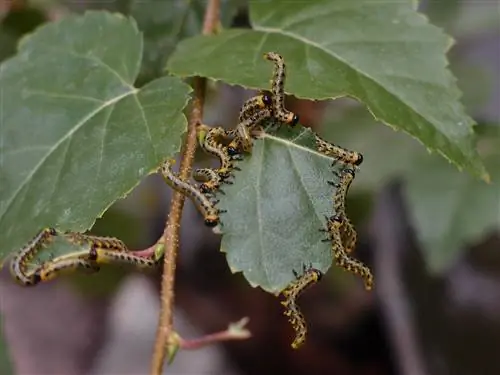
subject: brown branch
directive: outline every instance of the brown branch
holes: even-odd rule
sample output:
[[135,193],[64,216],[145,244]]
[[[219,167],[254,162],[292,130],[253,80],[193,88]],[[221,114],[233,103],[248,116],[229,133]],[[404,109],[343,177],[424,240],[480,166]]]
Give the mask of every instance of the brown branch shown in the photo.
[[[173,314],[175,271],[179,244],[181,214],[184,203],[184,195],[176,191],[173,195],[171,202],[170,211],[163,236],[165,245],[164,266],[161,288],[161,308],[152,361],[151,375],[158,375],[162,373],[166,355],[166,351],[170,336],[173,334]],[[189,117],[187,138],[183,148],[180,166],[180,176],[181,180],[187,180],[190,174],[196,149],[197,139],[197,126],[202,123],[206,80],[200,77],[194,77],[194,96]],[[220,0],[209,0],[205,13],[204,22],[202,33],[206,35],[212,34],[218,25],[219,19]]]

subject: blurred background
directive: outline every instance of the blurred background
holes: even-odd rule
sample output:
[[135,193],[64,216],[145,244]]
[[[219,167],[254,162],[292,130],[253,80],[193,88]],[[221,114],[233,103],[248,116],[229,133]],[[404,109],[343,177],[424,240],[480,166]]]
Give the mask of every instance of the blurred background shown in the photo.
[[[498,1],[423,0],[419,9],[457,41],[449,53],[450,68],[457,77],[467,111],[477,122],[478,146],[494,182],[489,186],[448,164],[442,157],[428,154],[422,144],[373,120],[366,108],[349,98],[321,103],[288,99],[288,108],[299,114],[303,123],[333,142],[364,153],[365,160],[349,195],[347,206],[361,237],[355,255],[373,268],[377,286],[373,293],[365,292],[358,280],[333,267],[323,282],[308,291],[299,301],[309,324],[307,344],[297,352],[289,348],[293,333],[275,296],[250,287],[240,274],[231,275],[223,254],[219,252],[220,238],[207,229],[189,201],[183,211],[180,259],[176,287],[175,329],[185,338],[194,338],[226,328],[228,324],[248,315],[252,339],[211,346],[201,350],[180,352],[164,373],[237,375],[264,374],[341,374],[345,375],[500,374],[500,159],[500,9]],[[69,277],[31,289],[16,286],[5,269],[0,272],[0,308],[4,343],[0,342],[0,374],[148,374],[158,317],[160,274],[127,273],[117,269],[104,269],[93,277]],[[206,1],[160,0],[75,1],[49,0],[0,0],[0,60],[13,55],[19,38],[45,22],[88,9],[106,9],[132,15],[145,35],[144,64],[138,86],[161,75],[166,60],[180,38],[199,33]],[[126,199],[118,202],[96,223],[92,233],[120,237],[133,249],[147,248],[160,237],[169,208],[171,193],[161,178],[152,174]],[[253,92],[218,83],[209,85],[205,114],[205,123],[234,126],[241,103]],[[249,27],[246,1],[223,1],[223,26]]]

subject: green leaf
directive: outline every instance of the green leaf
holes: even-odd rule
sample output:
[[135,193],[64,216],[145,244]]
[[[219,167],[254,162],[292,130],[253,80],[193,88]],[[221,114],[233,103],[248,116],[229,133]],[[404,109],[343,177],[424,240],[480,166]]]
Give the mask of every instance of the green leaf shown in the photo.
[[283,55],[287,63],[288,80],[285,88],[287,92],[301,98],[321,99],[351,96],[365,103],[375,118],[392,127],[403,130],[416,138],[428,148],[441,154],[460,168],[465,168],[487,181],[488,175],[475,149],[472,127],[473,121],[465,113],[459,101],[460,94],[453,77],[447,69],[445,53],[453,41],[440,30],[429,24],[424,17],[415,11],[413,1],[371,1],[324,0],[305,2],[292,2],[284,0],[266,1],[251,1],[251,19],[254,30],[233,29],[211,37],[198,36],[181,42],[167,64],[169,71],[180,76],[198,75],[254,88],[268,88],[272,66],[261,58],[264,52],[275,51]]
[[14,372],[12,368],[12,365],[9,353],[8,346],[5,340],[4,327],[4,322],[0,313],[0,373],[5,374],[13,374]]
[[227,253],[227,260],[232,272],[241,271],[252,286],[259,286],[271,293],[279,292],[294,279],[293,270],[301,272],[303,265],[311,263],[317,269],[326,272],[332,264],[332,251],[330,242],[321,242],[327,235],[318,230],[326,227],[325,215],[331,216],[334,212],[332,199],[335,189],[326,182],[339,180],[332,172],[332,159],[318,153],[315,149],[313,133],[308,129],[299,126],[292,130],[284,126],[275,135],[267,134],[255,141],[251,156],[238,163],[241,171],[235,173],[234,184],[223,188],[226,195],[219,195],[219,207],[228,211],[221,215],[223,237],[220,250]]
[[500,151],[500,140],[489,139],[483,140],[492,151],[489,156],[485,158],[485,162],[492,174],[492,183],[488,184],[474,179],[468,175],[457,171],[448,164],[439,159],[426,155],[415,161],[412,168],[406,172],[406,181],[405,194],[409,204],[409,209],[415,229],[425,252],[427,262],[431,270],[438,272],[443,270],[448,266],[465,250],[467,245],[473,245],[484,239],[487,234],[500,230]]
[[[139,29],[144,32],[144,45],[143,64],[141,68],[140,81],[147,80],[160,76],[163,72],[167,59],[170,55],[179,41],[189,36],[197,35],[201,33],[204,15],[207,4],[207,0],[195,0],[191,1],[179,0],[132,0],[131,9],[131,14],[137,21]],[[236,11],[239,1],[222,0],[221,5],[221,21],[224,26],[228,26]]]
[[163,158],[172,156],[180,149],[181,137],[186,129],[186,119],[182,112],[187,103],[191,88],[175,77],[165,77],[154,81],[139,89],[132,85],[139,71],[142,52],[142,38],[134,21],[119,15],[102,12],[88,12],[83,16],[71,16],[59,22],[43,26],[20,43],[18,54],[0,65],[0,85],[2,89],[2,119],[0,125],[0,226],[2,253],[15,250],[45,226],[56,226],[62,229],[84,231],[117,199],[126,195],[142,178],[155,170]]

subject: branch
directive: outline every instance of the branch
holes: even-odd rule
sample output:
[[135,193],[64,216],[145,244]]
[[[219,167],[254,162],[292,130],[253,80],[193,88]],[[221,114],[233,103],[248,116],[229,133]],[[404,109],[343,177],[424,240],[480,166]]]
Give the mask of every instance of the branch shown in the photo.
[[[181,216],[185,198],[182,193],[175,191],[172,197],[170,210],[163,236],[165,246],[164,265],[161,287],[161,308],[152,361],[151,375],[162,375],[169,338],[173,333],[173,326],[172,322],[173,312],[175,272],[179,244]],[[187,138],[183,148],[180,166],[180,177],[183,181],[188,179],[191,171],[197,144],[197,126],[202,122],[206,80],[200,77],[194,77],[194,96],[189,117]],[[218,25],[219,19],[220,0],[209,0],[205,13],[204,22],[202,33],[205,35],[212,34]]]

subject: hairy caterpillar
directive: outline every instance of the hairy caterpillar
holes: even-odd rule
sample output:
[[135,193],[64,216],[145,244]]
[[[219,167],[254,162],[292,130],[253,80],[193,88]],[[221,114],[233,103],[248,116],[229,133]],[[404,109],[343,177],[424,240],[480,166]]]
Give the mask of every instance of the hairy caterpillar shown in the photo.
[[270,61],[274,62],[274,67],[273,78],[271,81],[272,87],[271,91],[273,96],[273,108],[274,116],[280,121],[290,125],[290,126],[294,126],[299,122],[299,117],[292,112],[285,109],[284,102],[285,95],[284,90],[286,75],[286,67],[283,57],[274,52],[269,52],[264,54],[264,58]]
[[124,243],[119,239],[112,237],[103,237],[91,235],[75,232],[68,231],[63,233],[64,237],[65,237],[71,242],[77,245],[89,244],[97,246],[101,248],[117,250],[118,251],[128,251],[128,249]]
[[327,156],[333,157],[334,159],[333,166],[339,159],[342,163],[355,166],[359,166],[363,161],[363,155],[358,152],[345,149],[339,146],[328,142],[324,140],[317,135],[315,135],[316,149],[321,153]]
[[340,173],[334,172],[339,178],[339,183],[328,181],[329,184],[337,188],[333,198],[333,204],[335,212],[339,215],[342,221],[342,225],[340,228],[342,242],[345,248],[346,253],[351,253],[355,248],[357,240],[357,233],[346,213],[345,203],[347,194],[351,184],[355,177],[355,169],[347,168]]
[[106,249],[100,248],[98,245],[94,244],[88,253],[88,258],[89,260],[98,264],[107,264],[111,263],[124,264],[132,265],[141,268],[150,268],[155,266],[159,263],[156,260],[135,255],[125,252],[121,251],[117,251]]
[[55,259],[51,261],[45,262],[39,267],[34,271],[35,276],[37,280],[45,282],[49,281],[54,279],[62,274],[76,271],[77,270],[82,270],[89,273],[98,272],[100,267],[95,265],[88,261],[79,257],[66,257],[66,259]]
[[364,280],[365,287],[367,290],[371,290],[373,286],[373,276],[369,268],[359,261],[349,256],[344,247],[340,232],[342,225],[344,224],[341,216],[337,214],[330,217],[326,217],[327,221],[327,229],[321,229],[319,231],[328,232],[329,236],[329,241],[332,241],[332,251],[336,264],[347,271],[361,276]]
[[273,102],[269,96],[265,94],[261,94],[247,100],[243,105],[239,115],[238,124],[235,128],[228,131],[227,135],[234,138],[228,146],[228,151],[230,155],[238,154],[240,149],[246,152],[250,152],[253,144],[250,134],[253,128],[254,128],[267,118],[272,117],[272,112],[270,111],[259,113],[267,108],[270,108]]
[[193,172],[193,176],[194,180],[199,182],[204,181],[199,186],[200,191],[205,194],[208,194],[218,190],[219,191],[224,194],[223,190],[220,189],[220,185],[222,184],[223,180],[215,170],[208,168],[200,168],[202,169],[197,169]]
[[214,227],[219,224],[219,212],[223,212],[215,208],[213,203],[199,190],[188,182],[183,181],[172,171],[171,167],[175,160],[166,160],[161,167],[161,171],[167,183],[173,188],[190,198],[204,218],[205,226]]
[[241,148],[242,150],[248,152],[252,149],[253,143],[249,134],[252,130],[262,123],[265,120],[272,117],[272,113],[269,109],[265,108],[256,112],[249,118],[239,123],[236,128],[240,133],[245,131],[245,135],[238,134],[228,146],[228,151],[229,155],[233,155],[238,153]]
[[202,148],[207,152],[218,157],[221,163],[220,167],[215,170],[220,177],[223,181],[232,176],[232,170],[241,170],[235,166],[236,155],[230,155],[228,148],[220,143],[220,139],[227,137],[227,133],[224,129],[220,127],[215,128],[211,128],[206,135],[202,144]]
[[322,272],[311,266],[307,267],[304,264],[303,275],[299,277],[295,270],[294,273],[297,279],[284,289],[281,293],[284,297],[284,300],[280,302],[285,308],[284,315],[288,317],[288,320],[296,332],[296,335],[291,345],[295,349],[299,348],[305,341],[307,332],[307,327],[305,319],[297,304],[297,300],[301,293],[306,289],[320,280],[322,276]]
[[218,138],[223,137],[226,133],[224,129],[219,127],[215,128],[211,128],[205,125],[201,125],[198,129],[198,141],[203,150],[218,157],[221,163],[221,166],[215,170],[210,168],[203,168],[194,170],[193,175],[193,179],[198,182],[202,182],[199,186],[200,191],[205,194],[210,194],[216,191],[224,192],[219,188],[223,183],[232,184],[232,182],[227,179],[232,176],[232,170],[239,170],[239,168],[234,165],[234,160],[236,160],[236,156],[230,156],[228,153],[227,147],[218,142]]
[[48,243],[53,236],[57,235],[57,231],[53,228],[46,228],[42,230],[31,240],[23,247],[19,251],[10,261],[10,273],[19,284],[26,286],[36,285],[40,281],[37,275],[33,272],[27,272],[28,264],[40,250],[44,245]]

